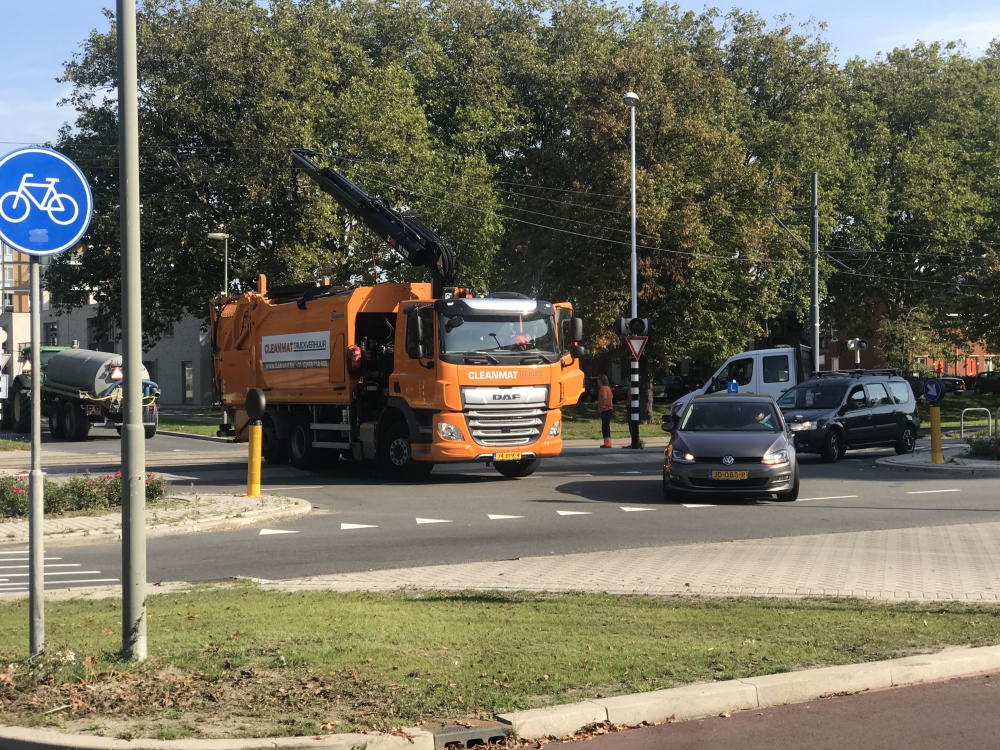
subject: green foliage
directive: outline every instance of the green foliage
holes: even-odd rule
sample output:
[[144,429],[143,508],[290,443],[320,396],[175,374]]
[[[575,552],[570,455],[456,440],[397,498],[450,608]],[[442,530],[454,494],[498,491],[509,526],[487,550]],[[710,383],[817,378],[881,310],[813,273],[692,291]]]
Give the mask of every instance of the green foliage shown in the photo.
[[931,313],[925,307],[914,307],[892,316],[882,317],[879,328],[879,336],[875,344],[876,354],[891,368],[896,368],[905,374],[914,371],[914,357],[926,353],[935,358],[941,358],[950,353],[950,348],[937,333]]
[[[45,514],[51,514],[78,511],[93,511],[108,510],[121,507],[121,473],[92,476],[88,469],[83,475],[75,476],[63,484],[45,480],[43,493]],[[27,479],[22,477],[6,476],[0,478],[0,517],[24,517],[29,513],[29,489]],[[146,476],[145,502],[156,502],[165,496],[167,484],[165,479],[151,473]]]
[[966,456],[970,458],[1000,460],[1000,438],[996,437],[984,437],[982,438],[971,438],[967,440],[968,448]]

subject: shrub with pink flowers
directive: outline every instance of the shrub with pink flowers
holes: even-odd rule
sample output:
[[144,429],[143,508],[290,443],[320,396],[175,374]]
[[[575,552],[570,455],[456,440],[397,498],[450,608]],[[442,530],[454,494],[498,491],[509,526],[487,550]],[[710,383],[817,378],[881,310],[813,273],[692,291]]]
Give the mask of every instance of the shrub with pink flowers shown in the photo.
[[984,459],[1000,460],[1000,437],[988,437],[986,438],[973,438],[967,439],[968,449],[967,456],[971,458]]
[[[75,476],[65,483],[58,483],[46,480],[44,484],[44,508],[46,514],[86,510],[109,510],[120,507],[122,490],[121,471],[115,474],[95,475],[86,470],[83,475]],[[0,476],[0,517],[22,517],[28,514],[29,492],[27,477]],[[167,483],[164,478],[150,473],[146,477],[145,493],[147,503],[153,503],[163,498],[166,492]]]

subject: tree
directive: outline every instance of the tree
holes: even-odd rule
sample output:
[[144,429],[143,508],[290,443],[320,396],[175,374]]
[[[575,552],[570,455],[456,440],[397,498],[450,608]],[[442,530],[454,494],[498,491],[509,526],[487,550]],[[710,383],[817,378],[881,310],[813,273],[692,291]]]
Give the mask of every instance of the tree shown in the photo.
[[915,357],[928,355],[936,359],[945,357],[952,348],[937,332],[933,315],[927,308],[913,307],[894,315],[883,317],[880,322],[875,348],[877,355],[886,362],[886,366],[899,370],[905,374],[916,371],[914,364]]

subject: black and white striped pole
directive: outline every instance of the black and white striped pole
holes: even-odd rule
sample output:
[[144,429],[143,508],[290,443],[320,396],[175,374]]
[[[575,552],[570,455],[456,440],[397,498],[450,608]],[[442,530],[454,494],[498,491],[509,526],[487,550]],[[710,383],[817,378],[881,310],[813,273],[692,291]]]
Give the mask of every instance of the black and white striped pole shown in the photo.
[[[628,92],[623,97],[623,102],[630,108],[631,142],[631,316],[633,320],[638,318],[637,305],[637,268],[636,235],[636,189],[635,148],[635,117],[639,99],[638,95],[633,92]],[[630,424],[631,448],[636,449],[640,448],[639,439],[639,381],[638,358],[634,355],[631,361],[630,394]]]

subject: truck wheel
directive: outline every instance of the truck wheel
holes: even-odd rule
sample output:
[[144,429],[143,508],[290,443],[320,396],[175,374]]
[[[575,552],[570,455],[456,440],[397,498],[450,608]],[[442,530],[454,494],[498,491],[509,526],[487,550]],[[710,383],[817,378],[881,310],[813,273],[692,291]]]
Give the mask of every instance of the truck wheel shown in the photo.
[[898,455],[904,455],[912,453],[915,449],[916,435],[914,428],[910,425],[906,425],[902,430],[894,447],[895,451]]
[[380,437],[376,454],[376,462],[378,470],[389,479],[395,481],[410,481],[425,478],[430,472],[434,465],[414,461],[412,453],[412,443],[407,425],[403,421],[389,425],[384,435]]
[[158,410],[156,404],[153,404],[143,410],[143,422],[152,422],[152,425],[144,425],[144,437],[148,440],[155,436],[158,428]]
[[540,456],[532,459],[524,459],[516,461],[512,461],[494,462],[494,466],[499,473],[508,478],[517,478],[526,477],[534,473],[540,465],[541,461]]
[[62,419],[65,438],[70,441],[78,442],[85,441],[89,435],[90,423],[85,408],[80,404],[70,402],[66,402],[63,408],[63,417]]
[[54,439],[60,440],[65,438],[65,434],[63,414],[62,402],[58,401],[53,401],[50,406],[50,413],[48,418],[49,428],[49,432]]
[[288,445],[288,455],[293,466],[302,469],[314,468],[318,462],[319,452],[312,444],[313,440],[312,431],[309,426],[311,421],[308,417],[295,421],[289,436]]
[[841,456],[841,437],[838,431],[830,428],[823,442],[822,448],[820,453],[822,461],[826,463],[835,463]]
[[273,417],[269,414],[265,414],[262,421],[262,455],[264,460],[269,464],[283,464],[287,462],[289,457],[289,445],[279,439],[277,429]]
[[23,390],[18,390],[14,392],[11,400],[12,408],[12,423],[13,431],[21,433],[29,432],[31,427],[31,410],[30,397],[29,393]]

